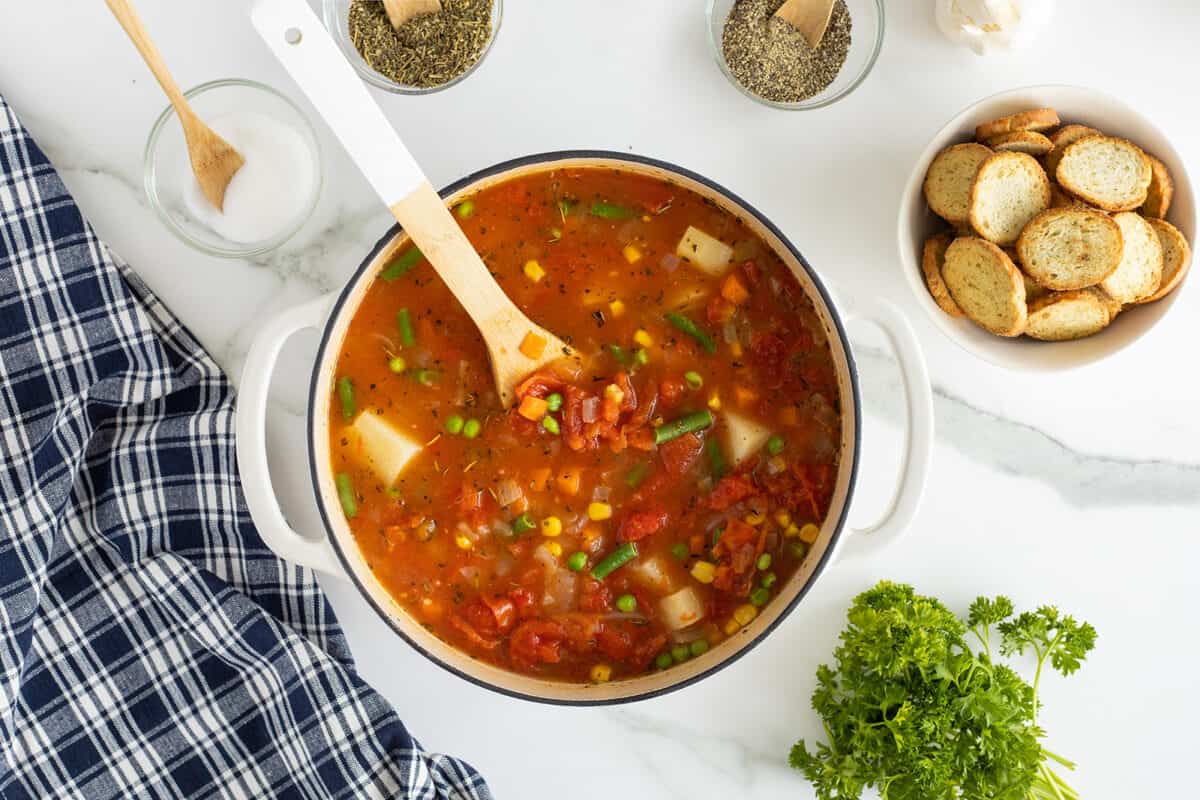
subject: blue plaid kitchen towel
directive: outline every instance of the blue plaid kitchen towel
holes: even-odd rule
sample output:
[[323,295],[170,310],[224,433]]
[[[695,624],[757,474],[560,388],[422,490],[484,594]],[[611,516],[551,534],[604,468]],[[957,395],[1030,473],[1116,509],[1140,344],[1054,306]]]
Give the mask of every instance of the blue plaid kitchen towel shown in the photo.
[[151,292],[98,241],[48,161],[0,98],[0,797],[10,800],[137,798],[400,798],[486,800],[492,796],[480,777],[462,761],[422,751],[386,702],[356,676],[344,637],[311,572],[278,561],[257,536],[241,496],[235,462],[233,394],[216,364]]

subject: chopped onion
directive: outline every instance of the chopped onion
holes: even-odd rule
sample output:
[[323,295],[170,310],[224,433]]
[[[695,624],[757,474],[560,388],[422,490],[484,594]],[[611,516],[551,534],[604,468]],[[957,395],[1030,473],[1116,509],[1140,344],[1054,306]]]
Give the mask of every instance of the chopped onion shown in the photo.
[[730,344],[736,341],[738,337],[736,325],[731,320],[723,326],[722,334],[725,342]]
[[604,485],[598,485],[594,490],[592,496],[592,500],[596,502],[606,502],[609,500],[611,493],[611,487]]
[[681,260],[675,253],[667,253],[660,259],[660,266],[668,273],[672,273],[679,267]]
[[576,574],[558,567],[553,573],[547,577],[543,599],[543,606],[564,612],[572,610],[576,603],[578,587],[578,582]]
[[703,626],[693,625],[690,627],[675,631],[670,634],[671,641],[678,644],[687,644],[703,637],[705,633]]
[[600,414],[601,400],[597,397],[591,396],[584,399],[581,406],[581,418],[584,423],[592,423],[599,419]]
[[474,585],[478,582],[481,572],[478,566],[470,565],[459,568],[459,574]]
[[496,494],[497,501],[501,507],[506,507],[519,500],[524,497],[524,493],[518,482],[510,478],[506,478],[497,483]]
[[533,559],[542,565],[546,571],[547,577],[551,576],[555,571],[559,570],[559,566],[557,558],[543,545],[539,545],[534,551],[532,555]]
[[400,349],[394,341],[388,337],[378,333],[372,333],[371,337],[381,343],[386,353],[392,354],[396,354],[400,352]]
[[496,560],[494,571],[497,576],[502,577],[507,576],[512,570],[515,565],[515,560],[508,552],[503,552]]

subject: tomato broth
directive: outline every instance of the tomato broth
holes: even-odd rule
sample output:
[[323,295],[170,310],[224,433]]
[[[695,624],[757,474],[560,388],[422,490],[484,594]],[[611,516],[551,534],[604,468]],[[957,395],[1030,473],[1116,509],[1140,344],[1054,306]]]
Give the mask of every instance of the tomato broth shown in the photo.
[[502,287],[526,314],[570,344],[577,356],[529,376],[517,389],[517,403],[508,410],[499,403],[481,336],[419,251],[408,244],[379,271],[349,326],[338,356],[330,425],[332,468],[349,526],[376,579],[428,630],[472,656],[523,674],[578,683],[617,680],[688,661],[735,634],[772,601],[804,560],[828,511],[835,484],[841,436],[838,384],[824,326],[795,277],[777,255],[739,219],[693,192],[664,180],[617,170],[581,167],[532,173],[483,189],[453,208],[459,223]]

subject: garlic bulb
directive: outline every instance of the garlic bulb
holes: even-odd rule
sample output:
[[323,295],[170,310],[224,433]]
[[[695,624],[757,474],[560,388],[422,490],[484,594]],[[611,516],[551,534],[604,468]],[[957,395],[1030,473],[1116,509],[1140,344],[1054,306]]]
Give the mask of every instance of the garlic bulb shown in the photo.
[[1026,47],[1048,26],[1055,8],[1055,0],[935,0],[937,23],[942,32],[953,41],[968,45],[979,55],[998,49],[1018,49]]

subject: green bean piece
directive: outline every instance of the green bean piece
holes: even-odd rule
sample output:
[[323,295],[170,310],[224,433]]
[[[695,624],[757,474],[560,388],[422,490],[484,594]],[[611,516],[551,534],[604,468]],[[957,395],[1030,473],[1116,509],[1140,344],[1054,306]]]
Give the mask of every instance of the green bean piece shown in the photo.
[[397,320],[401,342],[404,347],[411,347],[415,346],[415,337],[413,329],[409,310],[403,307],[397,314]]
[[343,376],[337,380],[336,388],[342,411],[342,415],[345,420],[350,420],[355,416],[356,410],[356,405],[353,384],[350,378]]
[[765,571],[771,568],[773,558],[770,553],[762,553],[759,557],[756,563],[756,566],[759,571]]
[[602,580],[614,571],[636,557],[639,553],[634,542],[627,542],[620,545],[592,568],[591,575],[597,580]]
[[465,422],[462,430],[462,435],[468,439],[473,439],[477,437],[481,431],[482,426],[479,420],[474,418],[471,418]]
[[455,207],[455,212],[458,217],[463,220],[469,219],[475,213],[475,204],[473,200],[468,199],[459,204]]
[[562,407],[564,400],[563,394],[555,392],[546,397],[547,407],[548,411],[553,412],[558,412]]
[[724,528],[716,528],[713,532],[711,538],[711,547],[715,547],[719,541],[724,532]]
[[534,529],[537,525],[528,513],[522,513],[509,524],[514,535],[519,535]]
[[716,437],[708,439],[705,445],[705,448],[709,463],[711,474],[714,480],[720,480],[726,473],[728,465],[719,441]]
[[689,371],[684,373],[684,379],[688,387],[693,390],[698,390],[703,387],[703,377],[697,371]]
[[626,484],[631,488],[636,489],[645,480],[649,473],[650,469],[649,464],[645,462],[641,462],[632,467],[625,477]]
[[771,456],[778,455],[785,449],[785,441],[780,435],[772,435],[767,442],[766,449]]
[[671,648],[671,656],[675,663],[682,663],[690,657],[690,649],[687,645],[679,644]]
[[702,638],[692,641],[689,646],[690,653],[693,657],[697,657],[708,651],[709,647],[709,643],[706,639]]
[[603,201],[592,202],[591,209],[591,215],[609,220],[623,220],[628,219],[634,216],[634,211],[630,207]]
[[622,346],[615,344],[607,344],[606,348],[620,366],[628,369],[632,364],[632,359],[628,352]]
[[463,417],[457,414],[455,414],[448,418],[445,423],[445,430],[452,435],[457,435],[463,432],[465,421]]
[[414,246],[391,261],[381,272],[379,276],[383,281],[390,282],[395,281],[406,274],[423,259],[423,255],[419,249]]
[[569,556],[567,560],[567,565],[569,569],[575,572],[580,572],[586,567],[587,561],[587,554],[581,551],[577,551]]
[[349,519],[353,519],[357,516],[358,510],[354,487],[351,476],[346,473],[339,473],[336,477],[336,483],[340,502],[342,506],[345,516]]
[[677,542],[671,546],[670,550],[671,556],[680,561],[686,560],[690,553],[689,548],[683,542]]
[[694,433],[709,428],[714,422],[714,418],[710,410],[705,409],[700,411],[692,412],[676,419],[662,424],[654,428],[655,444],[660,445],[690,433]]
[[549,433],[553,435],[559,435],[561,431],[560,425],[557,419],[551,416],[545,416],[542,421],[542,427]]
[[689,318],[676,312],[669,312],[665,316],[668,322],[678,330],[694,339],[705,352],[712,354],[716,352],[717,347],[715,341],[696,323]]
[[763,587],[759,587],[752,591],[749,598],[752,605],[759,607],[766,605],[770,598],[770,593],[768,589]]
[[658,669],[663,670],[667,669],[673,665],[674,661],[670,652],[664,651],[657,656],[655,660],[655,665]]
[[631,594],[624,594],[617,598],[616,603],[617,609],[623,613],[632,613],[636,611],[638,606],[636,597]]

